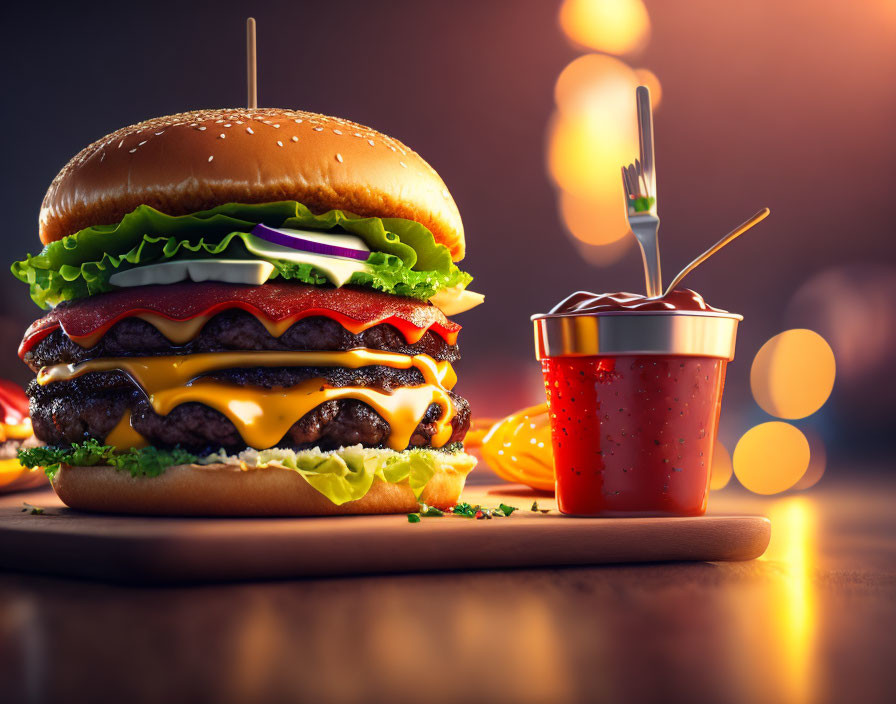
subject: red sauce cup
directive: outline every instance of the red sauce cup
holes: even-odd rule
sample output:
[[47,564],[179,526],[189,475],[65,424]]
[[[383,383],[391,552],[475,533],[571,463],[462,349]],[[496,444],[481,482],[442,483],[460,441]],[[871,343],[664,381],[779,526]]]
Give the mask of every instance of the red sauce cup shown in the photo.
[[706,512],[713,449],[716,438],[727,363],[733,358],[738,315],[706,311],[609,311],[584,314],[563,313],[534,316],[537,356],[542,364],[551,422],[557,502],[561,513],[580,516],[698,516]]

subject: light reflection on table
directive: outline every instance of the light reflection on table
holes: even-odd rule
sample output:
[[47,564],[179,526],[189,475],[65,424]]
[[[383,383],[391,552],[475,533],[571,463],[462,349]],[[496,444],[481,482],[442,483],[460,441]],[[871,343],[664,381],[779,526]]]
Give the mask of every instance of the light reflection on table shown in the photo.
[[[476,700],[525,702],[628,701],[750,702],[885,701],[896,684],[896,669],[890,665],[896,606],[893,596],[896,549],[896,490],[886,484],[834,487],[823,484],[806,494],[762,499],[729,488],[713,496],[715,512],[764,512],[772,518],[772,543],[761,560],[743,563],[702,563],[411,575],[155,589],[135,588],[0,574],[0,679],[24,698],[70,700],[73,692],[102,698],[112,693],[121,701],[313,701],[455,701],[475,695]],[[482,540],[488,540],[488,524],[482,524]]]

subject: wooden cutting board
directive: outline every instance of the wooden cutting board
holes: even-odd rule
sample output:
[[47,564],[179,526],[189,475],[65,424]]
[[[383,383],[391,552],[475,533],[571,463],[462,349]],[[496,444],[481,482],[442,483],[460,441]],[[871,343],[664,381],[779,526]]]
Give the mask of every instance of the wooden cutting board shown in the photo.
[[[308,518],[157,518],[98,515],[77,512],[64,507],[52,491],[46,489],[0,497],[0,569],[135,583],[153,583],[283,578],[422,571],[582,565],[642,562],[748,560],[762,555],[770,539],[770,520],[760,516],[712,515],[694,518],[643,518],[609,519],[561,517],[552,499],[508,484],[498,487],[470,487],[463,495],[468,502],[494,507],[503,502],[521,509],[507,518],[478,520],[455,517],[427,518],[410,525],[405,515]],[[39,516],[22,510],[24,501],[45,509]],[[550,513],[531,512],[533,498]]]

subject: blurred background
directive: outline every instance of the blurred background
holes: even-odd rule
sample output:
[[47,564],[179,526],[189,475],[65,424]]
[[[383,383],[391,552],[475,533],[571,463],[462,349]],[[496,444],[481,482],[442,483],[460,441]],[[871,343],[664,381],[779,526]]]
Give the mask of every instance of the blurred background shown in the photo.
[[[619,0],[498,0],[289,3],[240,3],[222,0],[212,8],[163,1],[131,10],[117,3],[48,7],[22,4],[10,11],[3,51],[8,103],[1,116],[4,141],[4,266],[39,247],[36,224],[41,199],[54,174],[83,146],[120,126],[183,110],[245,104],[244,21],[250,11],[258,20],[260,105],[299,108],[351,118],[397,137],[422,154],[446,180],[464,218],[469,253],[461,266],[476,277],[471,288],[486,294],[486,304],[458,318],[463,325],[459,389],[480,417],[497,418],[543,400],[539,367],[533,356],[530,314],[544,311],[573,290],[643,292],[640,257],[625,226],[619,167],[637,156],[634,86],[650,85],[654,99],[661,243],[667,282],[689,260],[764,205],[772,216],[686,280],[714,306],[744,314],[735,362],[730,364],[720,434],[726,457],[740,447],[740,481],[760,493],[808,487],[825,472],[845,474],[860,467],[886,467],[896,405],[893,350],[896,346],[896,240],[892,207],[896,173],[896,141],[891,132],[896,112],[896,4],[888,0],[835,3],[766,0],[738,3]],[[14,353],[24,328],[39,314],[21,283],[2,275],[0,375],[25,383],[31,375]],[[751,446],[796,458],[785,480],[769,485],[749,472],[768,457],[751,456]]]

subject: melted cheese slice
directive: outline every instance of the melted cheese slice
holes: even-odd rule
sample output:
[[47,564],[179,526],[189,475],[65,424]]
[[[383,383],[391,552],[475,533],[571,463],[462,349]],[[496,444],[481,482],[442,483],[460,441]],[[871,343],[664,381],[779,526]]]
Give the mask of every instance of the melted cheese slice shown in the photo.
[[165,415],[182,403],[196,402],[214,408],[229,419],[249,446],[258,449],[273,447],[283,438],[294,423],[321,404],[331,400],[348,399],[361,401],[370,406],[389,423],[391,430],[387,443],[388,447],[397,451],[407,448],[415,429],[431,404],[438,403],[444,412],[436,423],[437,429],[432,441],[433,447],[442,447],[448,440],[452,432],[450,421],[453,415],[453,405],[446,391],[434,385],[398,388],[389,394],[363,387],[326,387],[324,379],[311,379],[289,388],[267,389],[240,386],[204,379],[200,379],[187,386],[164,390],[150,395],[150,401],[156,413]]
[[176,356],[99,358],[76,364],[48,366],[38,371],[37,380],[40,385],[69,380],[90,372],[122,370],[150,394],[159,389],[187,384],[203,374],[224,369],[262,367],[339,367],[358,368],[366,366],[386,366],[399,369],[417,368],[421,373],[426,383],[450,389],[456,384],[457,377],[450,363],[446,361],[439,362],[427,355],[411,355],[367,349],[355,349],[346,351],[248,351],[205,353]]
[[[145,391],[155,412],[165,416],[178,405],[191,402],[204,404],[222,413],[233,423],[247,445],[259,449],[271,448],[280,441],[292,425],[313,409],[329,400],[352,399],[367,403],[390,424],[389,447],[398,451],[406,448],[417,426],[431,404],[436,403],[443,409],[432,442],[433,447],[442,447],[451,436],[454,406],[447,391],[456,384],[456,376],[449,362],[438,362],[426,355],[412,356],[374,350],[357,349],[346,351],[292,351],[288,352],[248,351],[139,358],[100,358],[73,365],[57,365],[40,369],[37,382],[42,385],[71,379],[90,372],[120,370],[128,374]],[[425,384],[413,387],[403,387],[387,393],[364,387],[329,387],[324,379],[311,379],[291,387],[271,389],[241,386],[197,377],[215,370],[269,366],[337,366],[355,368],[372,365],[406,369],[413,367],[421,371]],[[105,440],[120,447],[138,447],[140,439],[126,415]]]
[[131,426],[131,414],[130,410],[126,410],[117,424],[109,433],[104,440],[105,444],[118,448],[138,448],[147,446],[149,443],[142,435]]

